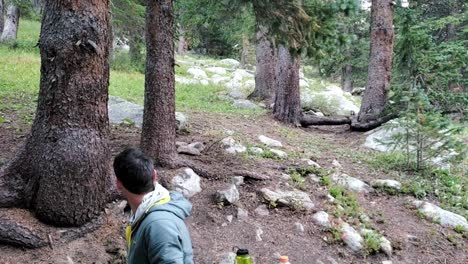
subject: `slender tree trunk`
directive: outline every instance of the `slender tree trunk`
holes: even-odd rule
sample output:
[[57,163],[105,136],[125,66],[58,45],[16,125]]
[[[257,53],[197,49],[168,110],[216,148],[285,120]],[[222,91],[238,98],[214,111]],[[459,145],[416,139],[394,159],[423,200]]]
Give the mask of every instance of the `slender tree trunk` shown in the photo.
[[241,56],[241,60],[240,62],[242,67],[244,67],[248,64],[248,60],[250,43],[248,38],[246,34],[243,34],[242,37],[242,47]]
[[278,59],[276,71],[276,85],[275,102],[273,110],[273,115],[277,120],[288,123],[299,124],[302,116],[300,101],[299,76],[300,60],[299,56],[295,56],[290,53],[289,49],[282,45],[279,45],[278,52]]
[[29,136],[24,146],[0,176],[0,206],[22,205],[30,208],[35,212],[37,217],[47,223],[62,226],[76,226],[84,224],[99,214],[106,202],[112,180],[110,176],[110,152],[108,138],[109,132],[107,107],[108,95],[109,67],[108,60],[110,40],[108,0],[88,0],[85,5],[82,1],[68,1],[48,0],[45,6],[39,43],[41,55],[41,71],[40,88],[36,116]]
[[255,88],[253,92],[249,96],[249,98],[259,100],[271,100],[272,96],[275,90],[275,71],[276,63],[275,52],[271,43],[268,38],[268,31],[267,27],[260,25],[260,22],[257,22],[256,45],[256,61],[255,84]]
[[351,92],[353,88],[352,71],[352,65],[348,65],[348,64],[342,67],[341,84],[343,91],[347,92]]
[[180,35],[179,34],[178,48],[178,52],[176,52],[180,55],[185,55],[187,52],[188,45],[186,40],[185,37],[185,32],[184,28],[180,27],[179,29]]
[[8,7],[6,23],[4,25],[3,31],[0,38],[0,42],[4,42],[14,40],[16,40],[19,23],[20,12],[18,7],[12,4]]
[[358,121],[363,123],[373,119],[378,118],[386,106],[388,93],[390,84],[390,78],[392,61],[393,43],[394,34],[393,23],[393,9],[389,0],[372,0],[371,15],[371,33],[370,56],[368,70],[368,77],[366,90],[365,90],[358,118]]
[[147,57],[145,81],[145,100],[141,144],[142,149],[148,154],[155,158],[156,162],[164,166],[172,165],[177,155],[175,145],[176,122],[175,117],[175,96],[174,53],[173,30],[174,18],[173,13],[172,0],[160,0],[158,1],[149,1],[147,7]]
[[3,31],[4,25],[4,0],[0,0],[0,36],[1,36]]

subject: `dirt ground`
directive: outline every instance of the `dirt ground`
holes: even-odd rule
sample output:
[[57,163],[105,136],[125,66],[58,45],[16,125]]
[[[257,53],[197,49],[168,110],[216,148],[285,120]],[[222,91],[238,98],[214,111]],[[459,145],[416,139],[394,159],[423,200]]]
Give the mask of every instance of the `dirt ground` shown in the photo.
[[[390,260],[394,263],[468,263],[467,239],[448,229],[421,219],[407,203],[415,198],[403,196],[391,196],[379,192],[366,195],[358,195],[358,200],[366,212],[373,217],[373,223],[392,243],[394,250],[392,257],[381,253],[364,256],[354,254],[339,241],[331,242],[330,232],[323,230],[312,222],[312,213],[327,208],[326,188],[317,183],[307,181],[307,191],[315,205],[315,209],[308,213],[280,207],[271,209],[269,216],[261,217],[254,215],[254,209],[264,203],[257,191],[264,187],[282,187],[292,184],[280,178],[286,167],[301,163],[300,158],[311,158],[326,168],[330,168],[333,160],[338,160],[348,174],[366,181],[376,178],[390,177],[369,168],[352,155],[357,152],[364,153],[369,150],[361,148],[365,136],[361,133],[349,132],[345,126],[329,127],[296,128],[279,124],[266,115],[255,117],[236,117],[217,114],[189,113],[191,126],[190,132],[178,135],[178,141],[190,142],[201,141],[207,146],[202,155],[192,159],[199,161],[219,172],[217,179],[201,179],[202,191],[190,199],[193,204],[193,213],[187,222],[192,236],[196,263],[205,264],[217,263],[220,255],[230,251],[235,246],[248,248],[258,264],[278,263],[276,254],[288,255],[292,264],[348,263],[381,263],[385,260]],[[53,243],[48,247],[32,250],[0,245],[0,263],[125,263],[125,246],[123,231],[127,215],[123,213],[120,200],[109,204],[103,214],[104,224],[97,230],[67,244]],[[245,144],[259,144],[257,137],[262,134],[280,140],[291,156],[285,160],[278,160],[227,155],[222,151],[219,141],[226,136],[226,130],[232,130],[234,138]],[[213,202],[213,194],[232,180],[225,174],[231,170],[242,168],[270,176],[270,180],[260,181],[248,181],[239,187],[241,198],[237,205],[220,206]],[[29,126],[16,121],[0,124],[0,166],[4,166],[24,140]],[[138,146],[140,136],[138,128],[117,126],[112,129],[111,146],[114,155],[127,146]],[[19,215],[31,224],[35,221],[28,211],[17,209],[1,209],[0,216]],[[247,220],[236,219],[238,206],[249,211]],[[296,233],[294,225],[298,221],[306,230],[302,233]],[[257,241],[255,231],[259,228],[263,230],[262,241]],[[228,214],[234,216],[232,222],[227,221]],[[12,115],[8,120],[17,120]]]

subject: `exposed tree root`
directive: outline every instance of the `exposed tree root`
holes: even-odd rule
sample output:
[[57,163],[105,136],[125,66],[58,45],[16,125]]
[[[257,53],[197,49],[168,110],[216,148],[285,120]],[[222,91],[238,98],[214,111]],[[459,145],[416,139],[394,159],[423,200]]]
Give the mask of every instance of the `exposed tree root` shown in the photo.
[[354,131],[361,131],[363,132],[371,130],[378,127],[387,122],[398,117],[400,113],[392,113],[385,116],[374,119],[364,123],[357,122],[357,120],[353,119],[351,125],[351,129]]
[[32,248],[37,248],[46,246],[48,243],[47,237],[44,233],[38,232],[20,224],[16,221],[4,218],[0,216],[0,243],[7,244],[19,247]]

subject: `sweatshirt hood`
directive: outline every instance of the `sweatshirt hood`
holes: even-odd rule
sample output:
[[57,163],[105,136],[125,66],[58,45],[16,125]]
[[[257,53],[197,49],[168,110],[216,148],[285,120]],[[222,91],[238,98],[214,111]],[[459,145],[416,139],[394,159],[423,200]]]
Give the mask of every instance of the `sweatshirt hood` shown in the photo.
[[192,205],[186,198],[185,199],[181,193],[173,191],[171,191],[170,194],[170,201],[167,203],[152,207],[149,211],[150,212],[161,211],[165,211],[170,212],[177,216],[178,217],[183,220],[188,217],[191,213],[192,209]]

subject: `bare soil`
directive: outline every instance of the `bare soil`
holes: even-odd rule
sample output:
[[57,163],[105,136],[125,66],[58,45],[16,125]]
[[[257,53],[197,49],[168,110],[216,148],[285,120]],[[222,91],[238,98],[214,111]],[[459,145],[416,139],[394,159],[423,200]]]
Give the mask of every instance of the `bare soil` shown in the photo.
[[[466,238],[448,229],[420,218],[414,209],[407,205],[415,198],[404,196],[392,196],[379,192],[367,195],[358,195],[358,201],[371,218],[373,226],[377,228],[393,243],[394,254],[390,257],[381,253],[364,256],[354,254],[340,242],[332,239],[330,233],[314,224],[311,219],[312,214],[280,207],[271,209],[269,216],[261,217],[254,215],[254,209],[264,202],[257,191],[264,187],[287,187],[293,184],[280,178],[285,169],[293,165],[301,164],[301,158],[311,158],[326,168],[331,168],[332,160],[337,159],[348,174],[366,181],[376,178],[390,177],[372,169],[356,158],[354,153],[369,153],[361,147],[365,137],[362,133],[349,132],[347,126],[300,128],[286,126],[275,121],[268,115],[255,117],[214,114],[193,112],[189,114],[191,127],[189,132],[178,135],[177,141],[192,142],[199,141],[207,145],[201,156],[188,158],[198,161],[220,174],[214,179],[202,179],[202,192],[191,198],[193,213],[187,222],[192,235],[196,263],[207,264],[217,263],[220,255],[230,251],[236,246],[248,248],[258,264],[277,263],[276,254],[288,255],[292,264],[337,263],[381,263],[385,260],[390,260],[394,263],[468,263],[468,251]],[[53,242],[49,247],[32,250],[0,245],[0,263],[125,263],[125,245],[123,233],[126,217],[121,207],[121,201],[115,201],[108,205],[103,214],[105,221],[97,230],[68,243]],[[226,130],[234,131],[233,137],[244,144],[259,145],[258,136],[262,134],[281,141],[290,158],[284,160],[254,158],[244,155],[233,156],[225,154],[219,143],[226,135]],[[227,175],[234,169],[246,169],[270,176],[270,180],[262,181],[251,180],[239,187],[241,198],[237,205],[221,206],[213,202],[213,193],[232,181]],[[22,143],[30,125],[18,119],[11,113],[7,122],[0,124],[0,167],[4,166]],[[127,146],[139,146],[140,130],[133,127],[116,126],[112,130],[111,143],[114,156]],[[22,224],[35,228],[50,228],[38,222],[26,209],[0,209],[0,216],[20,219]],[[326,188],[317,183],[307,181],[307,192],[317,207],[314,211],[326,209]],[[236,218],[238,207],[248,210],[249,216],[244,222]],[[295,222],[301,223],[306,230],[302,233],[295,233]],[[261,241],[256,240],[256,229],[262,229]],[[162,175],[168,178],[172,171],[165,171]],[[231,223],[227,219],[228,214],[235,216]]]

